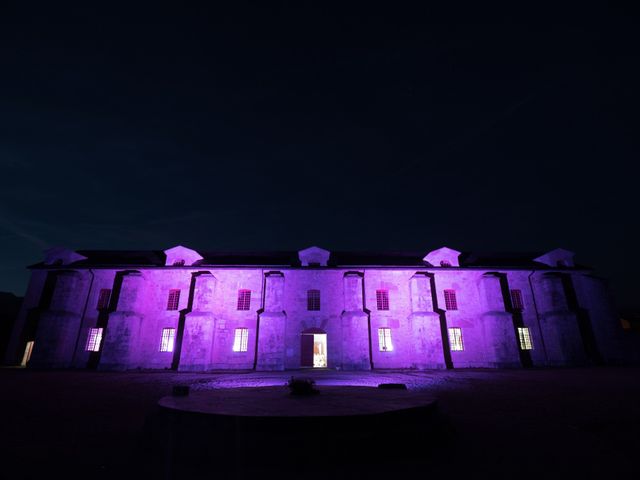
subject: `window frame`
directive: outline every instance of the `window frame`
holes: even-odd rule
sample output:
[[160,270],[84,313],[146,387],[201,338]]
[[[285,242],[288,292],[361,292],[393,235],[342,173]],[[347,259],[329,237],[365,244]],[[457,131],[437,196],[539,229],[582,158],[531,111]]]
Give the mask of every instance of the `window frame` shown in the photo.
[[394,347],[392,339],[391,331],[391,327],[379,327],[378,330],[379,352],[390,352],[394,351]]
[[445,310],[450,311],[457,311],[458,309],[457,295],[455,289],[444,289]]
[[390,310],[389,292],[388,289],[376,289],[376,304],[377,310],[382,311],[386,311]]
[[249,311],[251,308],[251,295],[252,291],[249,289],[239,289],[237,296],[236,311]]
[[102,288],[99,292],[96,307],[97,310],[105,310],[109,308],[112,293],[112,289],[106,288]]
[[449,347],[451,351],[463,351],[465,350],[464,346],[464,342],[461,327],[448,327]]
[[162,330],[160,343],[159,350],[161,352],[167,352],[171,353],[174,352],[175,346],[176,332],[176,328],[170,327],[164,327]]
[[307,292],[307,311],[321,311],[321,304],[320,289],[308,289]]
[[167,306],[166,311],[179,311],[180,298],[181,294],[181,289],[170,289],[167,301]]
[[88,332],[87,341],[85,345],[85,351],[90,352],[99,352],[101,349],[104,329],[101,327],[90,327]]
[[232,351],[235,353],[243,353],[248,351],[248,328],[244,327],[234,328],[234,339],[232,347]]
[[511,289],[510,292],[511,301],[513,310],[520,312],[524,310],[524,303],[521,289]]
[[530,351],[534,349],[533,341],[532,340],[531,331],[529,327],[518,327],[518,337],[520,350],[525,351]]

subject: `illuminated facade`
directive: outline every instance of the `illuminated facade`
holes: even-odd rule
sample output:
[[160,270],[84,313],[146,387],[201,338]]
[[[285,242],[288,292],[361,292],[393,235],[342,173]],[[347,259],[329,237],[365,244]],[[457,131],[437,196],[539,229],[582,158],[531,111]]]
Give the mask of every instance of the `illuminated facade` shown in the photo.
[[420,369],[455,367],[500,367],[578,365],[623,361],[618,343],[620,328],[604,282],[586,268],[574,265],[572,253],[560,248],[542,255],[482,255],[460,252],[444,247],[421,255],[407,253],[379,254],[332,252],[315,247],[296,252],[241,254],[206,253],[179,246],[163,251],[72,251],[59,248],[49,250],[43,263],[32,266],[32,277],[10,345],[7,361],[40,368],[163,369],[202,371],[225,369],[283,370],[307,367],[353,370],[377,368]]

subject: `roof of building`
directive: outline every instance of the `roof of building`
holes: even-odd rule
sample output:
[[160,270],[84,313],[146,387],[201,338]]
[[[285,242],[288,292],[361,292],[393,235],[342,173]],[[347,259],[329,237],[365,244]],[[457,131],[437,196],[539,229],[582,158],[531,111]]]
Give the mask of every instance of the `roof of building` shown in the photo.
[[[78,254],[86,258],[72,263],[73,267],[120,267],[124,266],[141,267],[166,266],[166,256],[163,250],[76,250]],[[194,266],[302,266],[297,251],[245,252],[217,252],[197,251],[203,257],[192,265]],[[328,267],[371,266],[423,267],[432,265],[423,260],[426,252],[415,252],[331,251]],[[533,260],[540,256],[542,252],[514,253],[461,252],[459,259],[460,267],[470,267],[529,268],[542,269],[550,267]],[[40,268],[48,266],[44,261],[31,266],[31,268]]]

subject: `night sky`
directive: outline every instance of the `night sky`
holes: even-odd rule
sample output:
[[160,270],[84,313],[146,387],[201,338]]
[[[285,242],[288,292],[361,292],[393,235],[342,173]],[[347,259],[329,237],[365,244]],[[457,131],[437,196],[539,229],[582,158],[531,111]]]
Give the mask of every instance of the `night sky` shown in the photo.
[[546,251],[560,246],[576,252],[576,262],[593,266],[598,274],[609,279],[620,307],[640,307],[638,234],[638,106],[640,82],[638,18],[625,11],[600,8],[565,11],[520,6],[521,10],[407,8],[391,2],[333,9],[324,2],[300,2],[284,7],[229,1],[234,7],[134,6],[104,9],[91,2],[70,8],[14,2],[0,8],[0,290],[23,294],[28,280],[27,265],[41,261],[43,248],[60,245],[76,249],[163,249],[179,244],[202,250],[296,250],[312,245],[337,250],[429,251],[444,245],[464,251]]

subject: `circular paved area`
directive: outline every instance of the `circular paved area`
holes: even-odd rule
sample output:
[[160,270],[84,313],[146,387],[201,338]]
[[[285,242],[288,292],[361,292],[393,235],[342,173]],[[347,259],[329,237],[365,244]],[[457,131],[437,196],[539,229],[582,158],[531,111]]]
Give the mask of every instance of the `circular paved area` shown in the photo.
[[206,390],[224,388],[253,387],[284,386],[292,376],[310,378],[314,380],[317,386],[345,386],[376,387],[382,383],[404,383],[409,390],[422,390],[439,385],[447,381],[446,371],[417,372],[397,371],[365,371],[351,372],[327,370],[323,369],[313,370],[305,370],[274,372],[239,372],[208,375],[204,378],[198,378],[191,382],[191,390]]
[[194,392],[187,396],[165,396],[158,402],[161,407],[180,411],[205,414],[256,417],[268,416],[289,417],[318,417],[360,415],[369,415],[431,406],[434,402],[433,397],[423,392],[365,387],[343,386],[320,386],[318,395],[300,396],[291,395],[287,387],[259,387],[214,389]]

